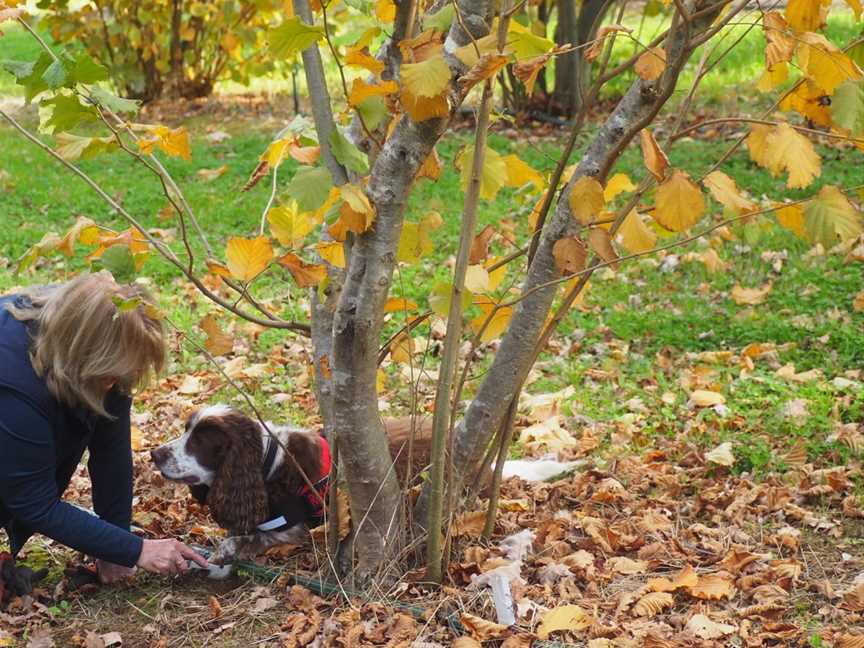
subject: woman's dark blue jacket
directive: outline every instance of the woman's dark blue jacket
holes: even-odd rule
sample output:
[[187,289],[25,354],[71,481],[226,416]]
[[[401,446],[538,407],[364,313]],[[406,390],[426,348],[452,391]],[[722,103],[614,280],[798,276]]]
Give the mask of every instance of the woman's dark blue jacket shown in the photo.
[[[29,356],[31,325],[16,320],[5,306],[16,299],[20,305],[27,305],[22,296],[0,297],[0,525],[6,528],[13,552],[17,552],[31,534],[37,532],[91,556],[124,566],[135,566],[140,555],[143,540],[130,533],[133,478],[130,427],[131,399],[112,390],[106,399],[105,408],[115,419],[101,417],[85,409],[66,406],[51,395],[44,381],[34,371]],[[92,484],[92,501],[97,517],[60,500],[86,449],[89,450],[88,468]]]

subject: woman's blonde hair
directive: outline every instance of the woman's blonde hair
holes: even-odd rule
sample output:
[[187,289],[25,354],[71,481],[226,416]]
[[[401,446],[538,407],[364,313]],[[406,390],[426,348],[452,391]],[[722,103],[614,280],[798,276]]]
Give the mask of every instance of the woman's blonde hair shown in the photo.
[[121,391],[128,393],[145,382],[151,373],[159,373],[165,364],[166,344],[162,322],[147,313],[151,298],[141,286],[117,284],[107,271],[93,274],[83,274],[71,281],[54,287],[32,289],[23,293],[30,303],[7,308],[20,321],[35,321],[38,327],[30,349],[31,362],[37,374],[45,380],[52,395],[69,406],[84,406],[102,416],[109,416],[103,406],[109,384],[115,384]]

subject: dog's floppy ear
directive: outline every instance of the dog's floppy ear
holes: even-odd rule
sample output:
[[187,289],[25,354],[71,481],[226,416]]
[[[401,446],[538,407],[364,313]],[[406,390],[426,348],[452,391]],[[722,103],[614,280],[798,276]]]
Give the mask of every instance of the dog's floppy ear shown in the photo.
[[231,413],[220,417],[217,424],[228,438],[228,444],[223,460],[217,469],[215,477],[207,496],[207,503],[216,522],[234,535],[246,535],[254,532],[257,525],[264,521],[268,513],[267,495],[262,472],[262,447],[260,429],[251,419],[238,413]]

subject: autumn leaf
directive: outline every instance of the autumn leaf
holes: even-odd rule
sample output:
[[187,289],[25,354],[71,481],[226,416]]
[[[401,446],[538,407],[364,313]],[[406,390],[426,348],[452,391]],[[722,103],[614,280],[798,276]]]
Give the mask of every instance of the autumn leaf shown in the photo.
[[725,403],[725,398],[721,393],[714,391],[701,389],[697,389],[690,394],[689,403],[697,407],[711,407]]
[[597,32],[595,39],[589,48],[585,52],[585,57],[588,61],[593,62],[602,53],[605,42],[606,36],[612,33],[617,32],[632,33],[632,29],[619,24],[603,25]]
[[96,245],[99,241],[100,230],[97,224],[91,219],[87,217],[79,216],[72,228],[70,228],[55,248],[68,257],[73,256],[76,242],[79,242],[85,245]]
[[658,182],[662,182],[665,178],[665,174],[670,165],[668,158],[656,141],[651,131],[646,128],[640,131],[640,144],[645,166]]
[[800,34],[800,43],[797,50],[797,59],[800,67],[804,74],[829,95],[833,95],[837,87],[846,81],[861,78],[862,72],[851,58],[820,34],[810,33]]
[[[480,197],[485,200],[493,200],[500,189],[508,184],[508,172],[507,165],[503,157],[493,149],[487,148],[485,152],[484,161],[482,169],[480,189]],[[473,145],[468,145],[458,154],[455,163],[460,170],[460,184],[463,192],[467,192],[471,176],[471,171],[473,163],[474,149]]]
[[655,616],[664,610],[673,606],[674,602],[672,595],[666,592],[651,592],[642,596],[633,608],[633,614],[638,617],[651,617]]
[[390,297],[385,303],[383,310],[385,313],[394,312],[402,312],[416,310],[418,307],[417,303],[409,299],[403,298],[394,298]]
[[470,265],[466,270],[464,285],[470,292],[477,294],[484,293],[489,290],[489,275],[487,270],[480,265]]
[[475,303],[481,309],[481,314],[471,320],[470,327],[475,334],[482,332],[480,339],[481,343],[488,343],[502,335],[506,330],[513,315],[513,311],[512,307],[506,306],[501,306],[496,308],[496,304],[487,298],[479,298]]
[[836,186],[827,185],[822,188],[814,199],[808,202],[804,208],[804,225],[811,241],[815,243],[821,243],[826,249],[832,247],[839,242],[845,241],[864,233],[864,222],[861,214],[849,201],[846,197]]
[[[697,583],[689,588],[688,591],[693,597],[705,600],[714,600],[731,599],[735,593],[736,589],[732,580],[718,575],[708,575],[706,576],[700,576]],[[708,455],[712,453],[707,453],[705,459],[711,461]],[[730,463],[721,464],[727,466],[733,465]],[[714,460],[713,463],[719,463]]]
[[513,188],[520,188],[527,184],[533,185],[536,190],[542,189],[544,185],[544,180],[542,175],[515,154],[510,154],[502,157],[502,161],[506,169],[506,175],[505,186]]
[[398,91],[398,85],[393,81],[386,81],[379,83],[372,84],[368,83],[362,79],[358,78],[352,82],[351,89],[347,99],[350,106],[357,107],[367,99],[374,96],[386,96],[394,93]]
[[278,58],[290,58],[322,39],[325,35],[323,26],[308,25],[300,17],[294,16],[283,20],[282,24],[266,33],[271,54]]
[[[786,34],[788,24],[779,11],[770,11],[763,14],[763,27],[767,41],[766,52],[766,67],[771,68],[777,67],[791,60],[795,46],[795,41]],[[784,71],[787,66],[783,65]]]
[[209,314],[203,318],[199,324],[200,328],[204,331],[207,336],[205,343],[205,347],[209,352],[215,356],[223,355],[229,353],[233,350],[233,338],[222,330],[217,319],[213,314]]
[[583,224],[590,224],[603,208],[605,203],[603,186],[594,177],[585,175],[578,178],[572,186],[569,196],[568,201],[572,214]]
[[238,237],[229,238],[226,248],[227,265],[233,277],[244,282],[250,281],[263,272],[273,258],[273,250],[270,242],[265,236],[260,236],[253,239]]
[[799,203],[785,206],[777,206],[775,213],[778,222],[784,227],[788,229],[801,238],[809,238],[804,223],[804,215],[802,206]]
[[820,28],[824,21],[824,18],[831,0],[789,0],[786,7],[786,18],[790,26],[797,32],[811,32]]
[[[451,283],[438,282],[434,285],[428,296],[429,305],[432,311],[441,317],[446,319],[449,315],[453,286]],[[461,300],[461,307],[463,312],[472,304],[472,296],[469,290],[463,290]]]
[[191,147],[188,133],[185,127],[173,129],[163,126],[145,127],[150,136],[137,139],[138,148],[141,152],[147,154],[152,154],[154,147],[158,148],[168,155],[174,157],[180,157],[185,160],[191,160]]
[[747,213],[756,209],[755,204],[751,201],[742,196],[734,180],[721,171],[715,170],[704,177],[703,183],[709,190],[712,196],[726,208],[730,211],[736,214]]
[[385,64],[369,54],[368,47],[352,47],[347,49],[343,61],[345,65],[351,65],[363,68],[377,76],[384,70]]
[[837,87],[831,102],[831,113],[835,126],[846,131],[853,137],[864,137],[864,80],[849,80]]
[[772,289],[772,285],[770,282],[761,288],[743,288],[740,284],[736,284],[731,291],[730,295],[735,302],[740,305],[757,305],[763,303]]
[[590,229],[588,235],[588,243],[592,250],[605,262],[609,263],[612,269],[617,269],[618,265],[617,261],[618,257],[613,245],[609,231],[603,228],[595,228]]
[[340,193],[344,202],[340,208],[340,216],[347,230],[359,234],[369,229],[374,221],[376,213],[374,208],[363,191],[357,184],[347,183],[340,187]]
[[375,0],[375,14],[378,19],[383,22],[393,22],[396,16],[396,6],[392,0]]
[[469,264],[476,264],[482,262],[488,257],[489,251],[489,245],[491,240],[495,234],[495,229],[490,225],[486,225],[473,239],[469,253]]
[[610,202],[621,193],[627,193],[635,191],[637,187],[633,183],[628,175],[623,173],[616,173],[608,180],[603,194],[605,201]]
[[397,250],[397,261],[412,264],[433,251],[433,244],[429,233],[442,226],[443,221],[439,213],[434,211],[426,214],[419,223],[404,221]]
[[494,76],[508,63],[510,57],[496,53],[487,53],[480,58],[477,63],[459,78],[459,84],[463,92],[466,91],[478,83]]
[[555,263],[558,268],[564,275],[568,275],[580,272],[586,268],[587,253],[584,245],[581,240],[573,236],[565,236],[555,242],[552,252]]
[[448,90],[452,73],[443,55],[439,54],[419,63],[404,63],[400,69],[400,79],[403,89],[407,90],[413,97],[430,99],[440,96]]
[[308,213],[299,213],[296,201],[292,200],[283,206],[272,208],[267,212],[267,218],[272,235],[284,246],[296,248],[301,246],[303,240],[314,228],[315,224]]
[[319,242],[315,247],[318,253],[325,261],[338,268],[345,268],[345,258],[344,247],[342,242],[333,242]]
[[544,68],[552,57],[551,53],[527,59],[516,63],[513,67],[513,73],[524,85],[528,96],[532,96],[535,83],[540,73]]
[[205,182],[212,182],[225,174],[229,169],[228,165],[221,165],[223,166],[207,169],[201,169],[196,172],[196,176]]
[[666,68],[666,53],[664,49],[656,47],[647,50],[638,58],[634,66],[634,70],[639,77],[647,81],[653,81],[659,78]]
[[738,628],[732,625],[719,623],[714,621],[702,614],[696,614],[686,623],[685,630],[702,639],[718,639],[736,632]]
[[686,173],[676,169],[666,181],[657,188],[656,195],[656,208],[653,214],[655,220],[668,230],[675,232],[682,232],[698,222],[704,213],[705,207],[704,197],[698,187],[691,181]]
[[821,161],[811,141],[784,122],[772,129],[759,125],[754,125],[747,139],[747,144],[753,160],[770,171],[775,177],[784,170],[788,170],[787,188],[803,188],[809,186],[815,178],[821,176]]
[[323,265],[311,264],[304,261],[294,253],[288,253],[277,258],[276,262],[287,269],[291,274],[298,286],[302,288],[306,288],[319,285],[327,276],[327,270]]
[[491,622],[476,616],[466,613],[460,615],[460,620],[462,624],[471,636],[478,641],[486,641],[503,638],[509,633],[509,628],[501,624]]
[[834,101],[824,93],[826,92],[810,79],[805,79],[803,83],[796,84],[790,93],[782,99],[779,105],[779,109],[785,112],[794,111],[799,113],[817,125],[826,126],[831,126],[832,122],[830,105]]
[[551,633],[562,631],[580,631],[586,629],[594,623],[594,619],[585,610],[578,606],[574,605],[563,605],[548,611],[541,617],[540,624],[537,629],[537,634],[540,640],[544,640],[548,639]]
[[624,248],[631,253],[635,254],[647,252],[655,247],[657,240],[657,234],[650,228],[646,225],[637,211],[633,209],[627,215],[618,230],[616,237]]

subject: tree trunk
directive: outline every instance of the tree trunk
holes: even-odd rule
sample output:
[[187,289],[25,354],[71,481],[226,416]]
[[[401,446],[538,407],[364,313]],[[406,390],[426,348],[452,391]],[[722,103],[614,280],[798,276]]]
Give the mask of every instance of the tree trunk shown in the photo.
[[[582,176],[592,175],[602,182],[630,141],[653,120],[673,92],[677,78],[689,54],[685,49],[692,33],[707,27],[720,10],[703,16],[689,29],[677,24],[666,43],[668,66],[666,72],[655,82],[636,80],[605,122],[584,153],[567,186],[561,194],[553,216],[545,226],[534,258],[522,288],[522,294],[532,293],[519,303],[486,377],[456,430],[453,459],[463,480],[474,476],[492,434],[498,429],[507,410],[504,405],[511,401],[530,370],[535,346],[557,291],[557,286],[537,288],[561,276],[552,256],[553,245],[561,236],[577,234],[582,228],[570,212],[568,197],[573,184]],[[428,504],[427,487],[417,504],[416,518],[423,521]],[[686,2],[692,8],[695,3]]]
[[[555,61],[555,83],[553,97],[553,104],[556,110],[568,116],[572,115],[577,109],[579,97],[577,87],[577,69],[581,60],[579,50],[574,50],[557,57]],[[575,0],[557,0],[558,22],[555,34],[556,45],[577,44],[577,18]]]

